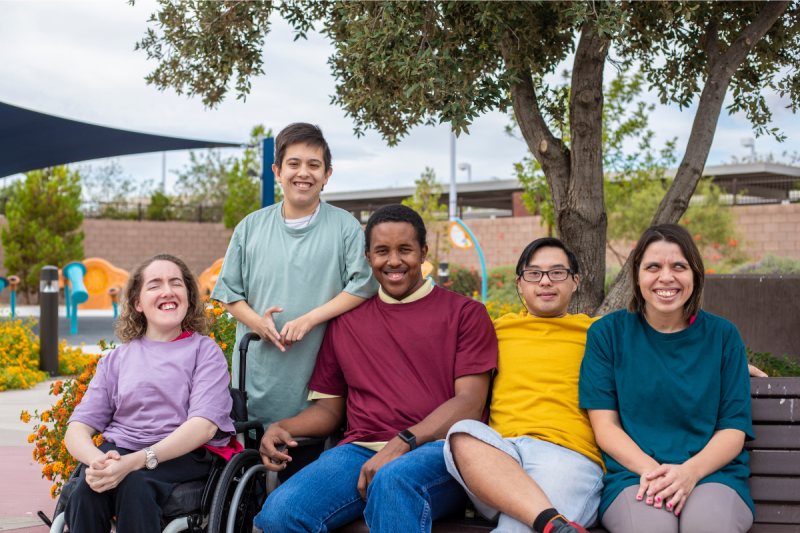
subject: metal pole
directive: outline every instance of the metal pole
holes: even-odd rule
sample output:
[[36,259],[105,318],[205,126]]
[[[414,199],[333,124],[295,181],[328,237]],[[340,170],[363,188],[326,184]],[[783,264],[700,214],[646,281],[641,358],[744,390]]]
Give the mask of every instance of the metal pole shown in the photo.
[[438,273],[439,283],[440,286],[444,287],[445,284],[449,282],[449,263],[446,261],[440,261],[438,269]]
[[454,221],[457,217],[457,201],[456,178],[456,137],[455,132],[451,132],[450,145],[450,180],[449,203],[449,220]]
[[479,259],[481,263],[482,275],[482,281],[481,285],[482,293],[482,301],[485,305],[487,296],[487,272],[485,260],[480,244],[475,236],[469,228],[460,218],[456,218],[455,220],[465,231],[472,241],[479,256]]
[[262,145],[262,167],[261,190],[261,207],[263,208],[275,204],[275,176],[272,169],[275,159],[274,137],[263,138]]
[[162,192],[165,196],[166,194],[166,152],[162,152]]
[[40,306],[40,327],[39,331],[40,341],[40,369],[49,373],[51,377],[58,375],[58,303],[59,279],[58,268],[54,266],[46,266],[41,269],[39,298]]

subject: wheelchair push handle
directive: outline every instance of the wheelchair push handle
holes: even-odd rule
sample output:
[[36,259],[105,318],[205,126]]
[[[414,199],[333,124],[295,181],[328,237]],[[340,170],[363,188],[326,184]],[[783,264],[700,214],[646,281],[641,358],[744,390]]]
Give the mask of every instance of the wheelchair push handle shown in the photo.
[[261,339],[258,334],[251,332],[245,334],[240,341],[238,349],[240,354],[239,371],[239,391],[245,391],[246,375],[246,360],[248,348],[251,341],[260,341]]

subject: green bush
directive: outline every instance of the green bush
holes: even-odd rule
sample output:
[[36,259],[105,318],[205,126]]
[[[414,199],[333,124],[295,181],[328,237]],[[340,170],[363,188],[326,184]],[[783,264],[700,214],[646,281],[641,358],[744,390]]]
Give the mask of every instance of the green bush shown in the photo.
[[770,352],[754,352],[749,348],[747,348],[747,358],[749,363],[763,371],[771,377],[800,377],[800,365],[794,360],[789,359],[787,353],[780,357],[773,356]]
[[783,257],[772,254],[767,254],[758,261],[736,267],[731,272],[735,274],[800,274],[800,260],[792,257]]
[[480,294],[481,288],[481,279],[478,271],[466,267],[458,264],[451,264],[449,268],[449,281],[444,285],[447,289],[465,296],[473,297]]

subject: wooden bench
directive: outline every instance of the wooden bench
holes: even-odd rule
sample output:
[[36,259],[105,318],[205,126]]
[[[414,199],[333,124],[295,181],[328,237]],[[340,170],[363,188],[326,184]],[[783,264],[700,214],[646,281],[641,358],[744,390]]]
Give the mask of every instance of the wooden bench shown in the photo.
[[[757,519],[749,533],[800,533],[800,378],[751,378],[752,413],[755,441],[746,444],[750,457],[751,476],[749,483],[752,497],[755,502]],[[433,527],[433,533],[473,533],[491,531],[495,526],[479,518],[437,520]],[[361,519],[337,530],[337,533],[369,533],[366,523]],[[602,533],[606,531],[598,528],[589,530],[593,533]]]

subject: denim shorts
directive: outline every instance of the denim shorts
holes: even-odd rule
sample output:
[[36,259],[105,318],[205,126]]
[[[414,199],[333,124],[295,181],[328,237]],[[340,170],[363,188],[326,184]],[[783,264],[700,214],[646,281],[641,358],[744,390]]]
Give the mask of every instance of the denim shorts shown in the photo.
[[[597,522],[598,510],[603,484],[603,470],[598,464],[581,454],[558,445],[529,437],[503,438],[499,433],[483,423],[472,420],[462,420],[450,428],[444,448],[445,462],[450,474],[464,487],[475,507],[486,519],[498,522],[497,532],[530,532],[531,524],[524,524],[486,505],[474,496],[464,482],[455,464],[450,447],[450,437],[455,433],[466,433],[506,453],[515,459],[544,492],[556,510],[569,520],[585,527],[591,527]],[[510,487],[498,487],[498,490],[514,490]]]

